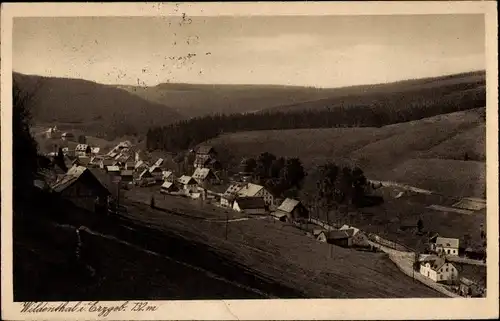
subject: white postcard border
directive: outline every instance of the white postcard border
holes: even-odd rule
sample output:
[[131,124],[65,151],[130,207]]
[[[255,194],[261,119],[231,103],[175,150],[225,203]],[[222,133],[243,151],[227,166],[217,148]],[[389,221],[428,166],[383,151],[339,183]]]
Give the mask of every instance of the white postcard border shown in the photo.
[[[204,15],[340,15],[448,14],[485,14],[486,29],[487,91],[487,240],[488,244],[487,261],[487,299],[331,299],[275,300],[175,301],[148,301],[159,306],[155,312],[112,312],[106,319],[162,320],[167,319],[185,320],[190,319],[204,320],[211,319],[227,320],[238,319],[253,319],[257,320],[274,319],[366,319],[429,319],[454,318],[461,319],[498,317],[498,133],[498,103],[497,24],[496,1],[458,1],[426,2],[403,1],[399,2],[351,2],[281,3],[257,2],[249,3],[102,3],[34,3],[2,4],[1,21],[1,78],[1,150],[2,159],[1,163],[2,249],[2,319],[11,320],[45,319],[58,320],[81,319],[98,319],[97,313],[43,313],[31,315],[20,313],[22,303],[13,303],[12,284],[12,176],[11,98],[12,74],[12,17],[69,16],[138,16],[180,15],[184,13],[189,16]],[[125,301],[101,302],[102,305],[117,306]]]

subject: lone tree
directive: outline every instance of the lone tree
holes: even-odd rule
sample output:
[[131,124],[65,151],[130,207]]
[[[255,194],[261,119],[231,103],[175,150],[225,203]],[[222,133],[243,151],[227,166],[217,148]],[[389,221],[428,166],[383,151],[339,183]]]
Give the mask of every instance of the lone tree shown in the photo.
[[84,135],[79,135],[78,138],[78,143],[82,144],[86,144],[86,136]]
[[325,164],[318,167],[318,172],[319,176],[316,182],[317,194],[322,207],[326,208],[327,214],[327,221],[329,224],[329,215],[331,210],[333,210],[336,204],[336,196],[338,193],[336,182],[339,174],[339,169],[337,165],[333,163],[329,162]]
[[67,172],[68,170],[68,169],[65,163],[64,158],[64,154],[62,150],[62,148],[59,148],[56,156],[54,159],[54,163],[60,167],[63,171]]
[[420,217],[417,223],[417,228],[419,233],[423,233],[422,232],[424,226],[423,222],[421,218]]

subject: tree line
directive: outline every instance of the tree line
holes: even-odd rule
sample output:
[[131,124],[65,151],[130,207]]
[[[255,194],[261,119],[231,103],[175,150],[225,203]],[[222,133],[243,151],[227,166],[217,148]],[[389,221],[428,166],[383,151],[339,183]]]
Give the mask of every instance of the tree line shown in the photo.
[[286,197],[296,197],[301,187],[306,176],[306,172],[299,158],[291,158],[277,157],[269,152],[265,152],[254,158],[247,158],[242,160],[240,164],[240,173],[243,175],[248,175],[252,177],[252,181],[256,183],[264,186],[275,195]]
[[314,177],[310,180],[310,184],[303,190],[301,194],[304,201],[314,213],[312,215],[319,216],[319,210],[326,212],[326,218],[329,222],[331,212],[347,210],[350,207],[360,207],[374,205],[384,200],[370,195],[371,185],[360,167],[342,166],[332,162],[328,162],[318,166],[311,172]]
[[[362,169],[358,167],[342,166],[329,162],[318,166],[312,170],[313,177],[305,187],[306,173],[299,158],[291,158],[277,157],[267,151],[258,156],[243,159],[240,164],[240,173],[251,177],[253,182],[264,186],[277,197],[299,197],[313,209],[318,209],[328,212],[337,211],[343,206],[359,207],[373,205],[374,198],[370,194],[370,185]],[[377,203],[383,199],[376,199]]]
[[441,114],[483,107],[485,106],[485,91],[483,87],[479,87],[442,95],[438,92],[412,96],[408,93],[389,94],[375,97],[371,101],[368,96],[358,101],[341,100],[334,103],[325,102],[324,108],[288,112],[276,111],[267,111],[255,113],[222,115],[224,114],[217,114],[193,118],[165,126],[148,128],[146,140],[148,150],[160,149],[172,152],[176,152],[193,147],[200,143],[224,133],[260,130],[276,130],[306,128],[365,127],[379,127],[395,123],[416,120]]

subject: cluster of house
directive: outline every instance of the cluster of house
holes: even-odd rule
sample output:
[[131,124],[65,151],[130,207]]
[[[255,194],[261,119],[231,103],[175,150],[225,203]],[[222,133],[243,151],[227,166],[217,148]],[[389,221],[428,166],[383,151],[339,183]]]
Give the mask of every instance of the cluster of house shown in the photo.
[[[102,185],[89,169],[93,167],[99,168],[112,176],[120,176],[120,181],[134,183],[140,186],[161,184],[160,193],[187,196],[193,198],[214,199],[218,206],[249,215],[270,215],[277,220],[296,223],[303,222],[312,222],[307,208],[298,200],[289,198],[279,199],[264,186],[248,182],[234,181],[225,189],[214,167],[217,163],[214,149],[210,146],[202,146],[196,150],[196,156],[193,166],[195,171],[190,175],[176,176],[173,171],[165,168],[164,160],[160,158],[150,166],[140,151],[135,150],[130,142],[126,141],[119,144],[105,155],[95,155],[99,152],[84,144],[79,144],[75,151],[77,156],[70,170],[52,185],[52,191],[77,199],[81,206],[90,210],[98,203],[101,203],[111,195],[108,189]],[[457,268],[447,260],[446,256],[459,256],[459,239],[435,236],[430,239],[430,251],[434,253],[421,260],[419,266],[419,272],[433,281],[459,284],[460,294],[466,296],[476,296],[484,294],[484,288],[472,281],[459,276]],[[322,229],[315,229],[307,234],[319,241],[345,247],[368,244],[366,236],[363,232],[352,226],[345,225],[338,229],[322,225]]]
[[461,296],[472,297],[476,297],[485,295],[485,288],[476,282],[459,275],[459,271],[455,265],[446,258],[450,256],[459,256],[459,240],[455,238],[448,238],[435,235],[430,240],[430,246],[429,250],[434,253],[425,257],[419,261],[419,272],[426,277],[436,282],[454,285],[458,285],[457,290]]

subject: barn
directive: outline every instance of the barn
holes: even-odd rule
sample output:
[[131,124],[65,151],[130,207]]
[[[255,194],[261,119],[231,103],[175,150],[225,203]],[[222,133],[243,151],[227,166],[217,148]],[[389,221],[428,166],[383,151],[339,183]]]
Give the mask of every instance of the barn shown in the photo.
[[77,206],[93,212],[95,211],[96,205],[104,206],[107,201],[107,197],[111,195],[108,189],[94,176],[90,170],[82,166],[72,166],[65,175],[51,186],[53,192],[57,193]]

